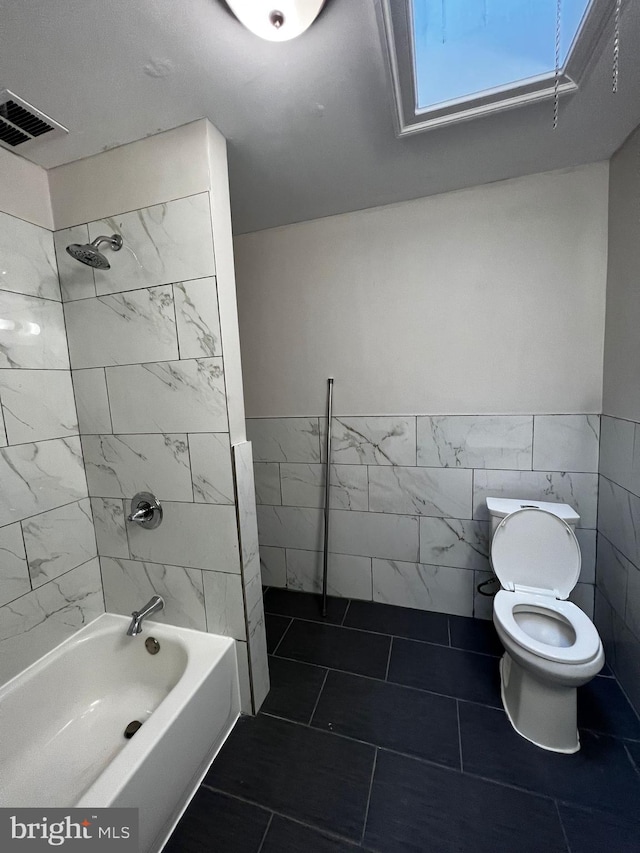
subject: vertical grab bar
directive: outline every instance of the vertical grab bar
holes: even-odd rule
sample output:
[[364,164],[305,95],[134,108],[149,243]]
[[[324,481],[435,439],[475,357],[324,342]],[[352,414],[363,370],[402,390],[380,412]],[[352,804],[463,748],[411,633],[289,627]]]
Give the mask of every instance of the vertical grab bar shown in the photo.
[[329,377],[328,384],[327,422],[326,445],[325,504],[324,507],[324,541],[323,564],[322,603],[322,616],[327,617],[327,588],[328,566],[329,524],[330,477],[332,420],[332,407],[333,385],[334,379]]

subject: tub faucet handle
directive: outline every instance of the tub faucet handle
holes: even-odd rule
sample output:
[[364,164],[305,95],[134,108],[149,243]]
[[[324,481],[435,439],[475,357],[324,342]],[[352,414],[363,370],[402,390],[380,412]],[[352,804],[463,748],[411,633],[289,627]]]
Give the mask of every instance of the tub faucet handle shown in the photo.
[[146,492],[140,492],[136,494],[131,503],[131,509],[126,521],[131,523],[135,523],[146,529],[154,529],[159,526],[162,521],[163,515],[163,510],[161,504],[153,494]]

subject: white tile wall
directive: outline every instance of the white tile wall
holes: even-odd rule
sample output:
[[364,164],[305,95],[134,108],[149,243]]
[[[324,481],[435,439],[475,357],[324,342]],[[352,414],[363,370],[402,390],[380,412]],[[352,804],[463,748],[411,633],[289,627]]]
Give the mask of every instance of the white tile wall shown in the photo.
[[[335,417],[333,424],[329,588],[336,595],[385,601],[411,607],[492,618],[492,598],[477,593],[477,585],[492,576],[489,558],[490,521],[484,502],[489,495],[534,498],[571,503],[581,515],[581,528],[577,531],[582,553],[582,573],[574,597],[590,611],[593,607],[595,562],[599,417],[590,415],[430,416]],[[323,458],[325,426],[322,418],[251,418],[246,425],[258,451],[255,467],[263,583],[316,592],[321,589],[325,465],[318,462],[318,440]],[[548,465],[543,471],[534,470],[536,462]]]
[[5,369],[0,371],[0,394],[7,439],[10,444],[18,444],[74,435],[78,434],[78,423],[70,371],[36,370],[15,370]]

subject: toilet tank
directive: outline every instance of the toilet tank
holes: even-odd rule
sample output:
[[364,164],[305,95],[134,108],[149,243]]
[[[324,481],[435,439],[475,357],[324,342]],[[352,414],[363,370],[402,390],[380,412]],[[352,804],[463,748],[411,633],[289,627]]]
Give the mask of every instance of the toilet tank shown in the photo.
[[491,517],[491,539],[498,526],[504,517],[517,510],[530,507],[541,509],[554,514],[565,521],[574,530],[581,517],[569,504],[523,499],[511,499],[488,497],[485,501]]

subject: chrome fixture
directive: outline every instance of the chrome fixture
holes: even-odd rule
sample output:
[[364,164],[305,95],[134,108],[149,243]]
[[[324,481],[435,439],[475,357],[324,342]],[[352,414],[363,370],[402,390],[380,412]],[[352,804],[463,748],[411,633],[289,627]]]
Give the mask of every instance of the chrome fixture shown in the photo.
[[122,235],[114,234],[110,236],[100,236],[94,239],[91,243],[85,244],[72,244],[66,247],[66,251],[72,257],[82,263],[97,269],[105,270],[110,269],[110,264],[106,257],[98,250],[98,246],[103,243],[108,243],[113,251],[118,251],[122,248],[123,242]]
[[328,377],[327,423],[325,465],[326,463],[325,483],[324,526],[323,574],[322,587],[322,616],[327,617],[327,594],[328,572],[329,534],[329,517],[331,469],[332,418],[333,392],[333,387],[334,381],[333,377]]
[[160,595],[154,595],[141,611],[133,611],[131,622],[127,630],[127,636],[135,636],[141,633],[143,621],[150,616],[164,608],[164,600]]
[[325,0],[227,0],[227,4],[241,23],[254,34],[266,40],[273,41],[285,41],[300,35],[311,26],[322,10]]
[[137,524],[146,529],[155,529],[160,525],[163,519],[163,510],[161,504],[153,494],[148,492],[140,492],[136,494],[131,503],[131,511],[127,518],[129,522]]

